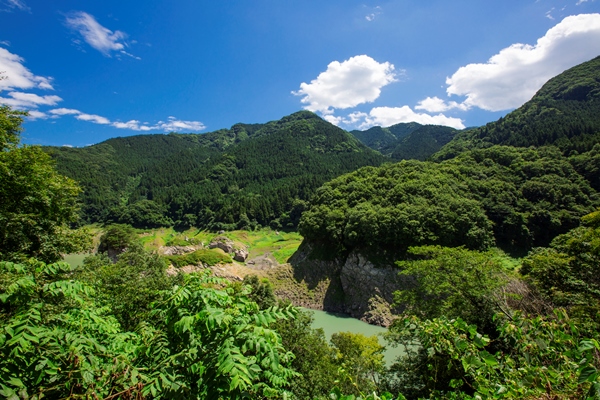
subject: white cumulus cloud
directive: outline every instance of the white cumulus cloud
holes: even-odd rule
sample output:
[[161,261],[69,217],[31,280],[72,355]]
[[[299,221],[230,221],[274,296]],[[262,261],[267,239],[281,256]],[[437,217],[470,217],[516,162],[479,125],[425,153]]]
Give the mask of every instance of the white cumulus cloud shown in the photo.
[[75,114],[75,118],[79,120],[92,122],[98,124],[107,125],[111,123],[110,120],[104,117],[98,115],[81,113],[76,115]]
[[205,125],[200,122],[196,121],[189,121],[179,120],[174,117],[170,116],[166,122],[160,121],[157,125],[158,129],[166,131],[197,131],[205,129]]
[[380,96],[381,88],[395,81],[394,66],[388,62],[380,63],[366,55],[358,55],[342,62],[334,61],[329,64],[326,71],[319,74],[317,78],[308,83],[302,82],[299,90],[291,93],[302,97],[301,102],[307,105],[303,108],[312,111],[330,115],[334,109],[344,109],[354,107],[360,104],[372,102]]
[[139,58],[125,51],[127,45],[125,41],[127,34],[118,30],[114,32],[98,23],[92,15],[82,11],[75,11],[66,16],[65,22],[67,26],[78,32],[86,43],[109,58],[113,52],[118,52],[135,58]]
[[43,119],[47,119],[48,117],[49,116],[45,113],[40,111],[35,110],[31,110],[27,112],[29,113],[28,118],[30,120]]
[[0,79],[0,91],[14,89],[30,89],[35,88],[52,90],[51,78],[47,77],[38,76],[33,73],[23,65],[24,59],[18,55],[14,54],[3,48],[0,48],[0,69],[1,75],[6,79]]
[[487,63],[471,64],[462,67],[446,80],[448,95],[466,96],[465,105],[469,107],[473,106],[490,111],[497,111],[517,108],[530,99],[545,82],[569,68],[598,56],[600,52],[600,14],[582,14],[567,17],[553,27],[533,45],[525,44],[513,44],[490,58]]

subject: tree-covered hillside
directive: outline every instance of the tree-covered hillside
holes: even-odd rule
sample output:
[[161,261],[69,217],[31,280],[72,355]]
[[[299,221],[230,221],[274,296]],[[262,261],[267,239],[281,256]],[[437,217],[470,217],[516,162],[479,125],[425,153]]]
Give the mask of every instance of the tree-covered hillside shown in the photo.
[[406,159],[413,159],[424,160],[439,150],[453,138],[459,131],[453,128],[435,125],[423,125],[413,122],[408,123],[401,123],[384,128],[382,127],[373,127],[365,131],[355,130],[349,132],[360,140],[365,145],[396,161],[400,161]]
[[437,159],[446,159],[454,156],[466,149],[490,146],[496,144],[523,147],[533,146],[554,145],[558,147],[566,154],[573,152],[583,153],[591,150],[595,144],[600,143],[600,56],[574,67],[551,79],[539,90],[533,98],[518,109],[497,121],[489,123],[482,127],[462,132],[436,155]]
[[495,146],[490,148],[468,151],[451,160],[440,163],[409,161],[375,167],[367,167],[332,180],[318,190],[308,210],[303,214],[300,224],[300,231],[307,240],[326,242],[345,250],[360,248],[377,253],[390,252],[395,256],[401,255],[410,246],[436,244],[446,246],[466,246],[472,249],[484,249],[496,244],[509,251],[520,253],[536,246],[546,246],[556,235],[564,233],[578,225],[579,219],[600,204],[600,199],[597,193],[556,148],[549,147],[522,149],[503,146]]
[[249,228],[259,225],[270,225],[276,228],[296,226],[305,203],[320,185],[332,178],[366,165],[378,165],[385,161],[384,157],[366,147],[349,134],[309,112],[303,111],[266,124],[236,124],[231,129],[196,135],[149,135],[112,139],[97,145],[81,148],[45,148],[56,159],[58,170],[80,182],[83,188],[83,217],[85,222],[110,221],[148,227],[172,225],[217,229],[228,228]]

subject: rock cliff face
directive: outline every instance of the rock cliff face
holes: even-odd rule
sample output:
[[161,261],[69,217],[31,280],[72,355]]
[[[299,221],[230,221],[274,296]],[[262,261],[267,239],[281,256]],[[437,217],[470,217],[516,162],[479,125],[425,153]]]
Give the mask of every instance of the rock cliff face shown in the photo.
[[[323,249],[318,250],[319,246],[315,244],[304,242],[290,260],[295,281],[306,284],[309,294],[307,299],[295,298],[291,301],[313,308],[320,308],[327,311],[343,312],[372,324],[387,326],[392,322],[393,314],[400,310],[392,310],[393,292],[409,285],[410,279],[398,276],[399,269],[393,265],[383,266],[376,266],[359,252],[353,251],[346,257],[323,260]],[[280,293],[285,298],[287,293]]]
[[340,278],[344,295],[344,304],[345,312],[353,316],[377,325],[388,326],[393,320],[392,312],[400,310],[392,310],[393,292],[409,284],[406,278],[398,275],[399,269],[394,266],[376,266],[360,253],[354,251],[348,255],[340,271]]

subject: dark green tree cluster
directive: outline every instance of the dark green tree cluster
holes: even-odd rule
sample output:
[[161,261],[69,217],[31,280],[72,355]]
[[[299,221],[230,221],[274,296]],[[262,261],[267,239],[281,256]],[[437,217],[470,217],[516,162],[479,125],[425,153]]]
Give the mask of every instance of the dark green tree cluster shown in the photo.
[[523,253],[535,246],[545,246],[555,237],[578,225],[580,217],[592,211],[598,203],[597,194],[555,147],[522,149],[502,146],[466,152],[454,159],[439,163],[409,161],[372,168],[365,168],[330,181],[317,191],[309,209],[303,213],[299,230],[307,240],[328,242],[341,249],[370,248],[401,254],[409,247],[422,245],[461,246],[483,250],[495,244],[511,252]]
[[600,331],[600,210],[585,216],[582,220],[582,226],[574,229],[566,234],[556,237],[548,248],[538,248],[531,252],[523,261],[522,273],[533,281],[534,285],[539,289],[544,297],[555,306],[567,307],[572,315],[579,316],[583,326],[596,332]]

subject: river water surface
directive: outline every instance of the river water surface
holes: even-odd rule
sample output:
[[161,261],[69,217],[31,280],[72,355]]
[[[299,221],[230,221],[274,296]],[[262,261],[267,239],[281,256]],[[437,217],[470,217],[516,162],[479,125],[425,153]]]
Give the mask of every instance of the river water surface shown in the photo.
[[348,316],[343,314],[331,313],[318,310],[307,310],[312,312],[314,317],[313,328],[322,328],[325,334],[326,339],[330,340],[332,333],[345,332],[359,333],[367,336],[378,335],[379,343],[386,347],[385,356],[386,365],[390,366],[395,359],[403,354],[402,348],[397,348],[390,347],[380,335],[388,330],[379,326],[369,324],[360,320]]

